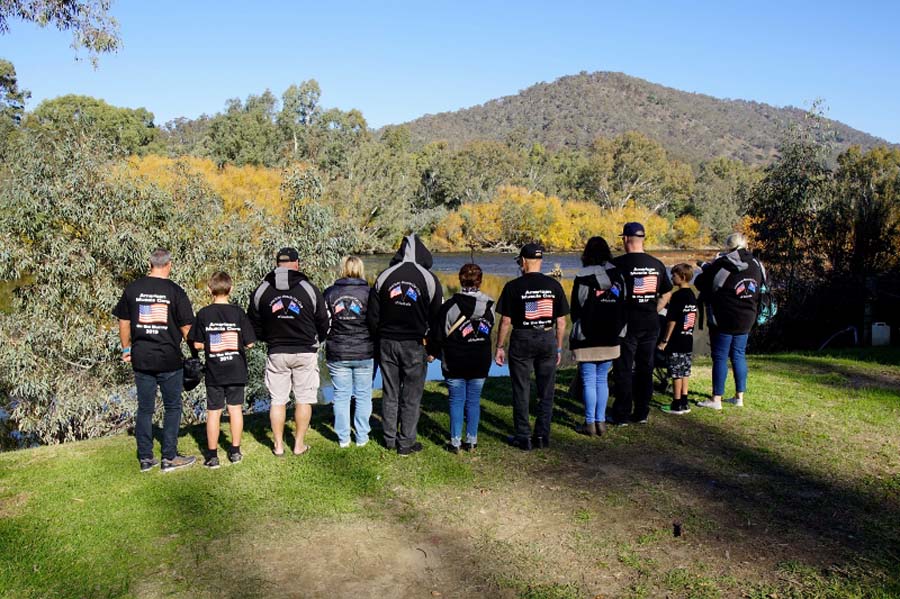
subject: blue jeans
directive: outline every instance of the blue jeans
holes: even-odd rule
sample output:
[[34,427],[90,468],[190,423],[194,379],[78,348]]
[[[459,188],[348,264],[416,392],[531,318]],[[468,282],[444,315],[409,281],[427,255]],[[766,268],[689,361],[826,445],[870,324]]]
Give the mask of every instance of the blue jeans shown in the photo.
[[183,370],[179,369],[171,372],[152,373],[134,370],[137,393],[138,407],[135,424],[135,436],[136,437],[138,460],[153,459],[153,444],[152,421],[156,406],[157,386],[161,392],[164,408],[163,432],[161,456],[165,459],[173,459],[177,453],[177,441],[182,412]]
[[370,425],[369,421],[372,411],[372,383],[374,364],[374,358],[364,360],[334,361],[327,362],[334,389],[333,409],[334,413],[334,429],[341,444],[349,444],[351,432],[350,425],[350,407],[351,397],[355,397],[356,405],[353,425],[356,431],[356,441],[359,446],[369,441]]
[[748,370],[745,356],[749,334],[733,335],[726,334],[710,330],[711,351],[713,362],[712,374],[713,382],[713,396],[724,396],[727,373],[727,362],[730,357],[735,380],[736,393],[746,392],[746,383]]
[[451,446],[460,447],[462,440],[463,421],[466,423],[466,442],[472,444],[477,443],[477,435],[480,416],[480,398],[485,379],[451,379],[446,379],[449,392],[450,438]]
[[583,398],[585,409],[585,423],[605,423],[606,417],[605,413],[609,395],[608,374],[612,366],[613,361],[605,361],[601,362],[578,362],[578,371],[582,381],[583,389]]

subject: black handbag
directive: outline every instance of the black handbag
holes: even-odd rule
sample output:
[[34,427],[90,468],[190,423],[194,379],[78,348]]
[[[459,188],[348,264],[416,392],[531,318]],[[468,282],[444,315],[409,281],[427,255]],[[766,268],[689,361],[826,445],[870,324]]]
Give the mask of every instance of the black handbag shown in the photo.
[[197,387],[203,379],[205,367],[203,362],[199,357],[198,351],[194,348],[190,347],[192,356],[183,360],[183,387],[185,391],[190,391]]

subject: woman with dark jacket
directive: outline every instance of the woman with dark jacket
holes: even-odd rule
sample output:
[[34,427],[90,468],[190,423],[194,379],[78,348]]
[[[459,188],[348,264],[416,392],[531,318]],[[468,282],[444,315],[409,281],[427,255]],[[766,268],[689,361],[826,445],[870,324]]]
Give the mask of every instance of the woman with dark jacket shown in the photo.
[[367,316],[370,288],[365,279],[363,261],[356,256],[345,256],[341,263],[341,277],[332,286],[325,290],[324,295],[330,318],[330,328],[326,341],[326,361],[334,389],[334,429],[342,448],[349,447],[351,430],[350,423],[350,401],[353,396],[356,402],[354,421],[356,445],[362,447],[368,442],[370,429],[369,419],[372,411],[372,383],[374,364],[374,340],[367,325]]
[[748,372],[745,354],[749,334],[756,321],[761,285],[765,277],[762,265],[747,248],[746,238],[740,233],[733,233],[726,238],[725,250],[710,263],[704,265],[695,282],[707,312],[712,359],[713,398],[709,400],[698,402],[698,406],[721,411],[729,360],[730,358],[735,380],[735,396],[724,401],[742,407]]
[[[480,411],[480,400],[482,388],[489,371],[492,358],[491,347],[491,331],[494,324],[493,299],[480,291],[483,275],[482,270],[477,264],[464,264],[459,272],[460,290],[443,304],[432,327],[428,345],[430,355],[441,359],[442,370],[449,390],[450,437],[448,449],[457,454],[461,448],[471,451],[476,448]],[[462,442],[463,422],[466,426],[466,441]]]
[[572,330],[570,336],[570,348],[574,354],[582,384],[585,413],[585,423],[576,429],[579,433],[591,436],[606,432],[605,413],[609,395],[608,376],[614,360],[620,356],[620,342],[625,333],[626,325],[626,288],[624,278],[613,264],[610,248],[602,237],[593,237],[587,242],[581,258],[583,267],[576,274],[572,289],[571,308]]

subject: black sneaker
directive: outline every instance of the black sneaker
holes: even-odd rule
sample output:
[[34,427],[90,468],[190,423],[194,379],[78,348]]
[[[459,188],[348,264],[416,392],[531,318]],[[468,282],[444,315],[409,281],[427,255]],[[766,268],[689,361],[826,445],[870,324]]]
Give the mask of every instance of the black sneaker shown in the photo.
[[459,454],[461,450],[461,447],[448,443],[446,446],[446,450],[451,453],[455,454]]
[[615,417],[609,416],[606,420],[607,424],[612,426],[621,427],[628,426],[629,422],[625,420],[619,420]]
[[216,469],[220,467],[220,463],[217,455],[211,455],[206,458],[203,464],[206,468],[212,469]]
[[508,436],[507,440],[510,445],[524,451],[530,451],[532,448],[532,442],[530,437],[522,438],[514,436]]
[[228,458],[231,463],[238,463],[242,461],[243,455],[239,449],[232,449],[228,454]]
[[648,422],[648,417],[638,418],[631,417],[630,422],[633,424],[647,424]]
[[407,447],[399,447],[397,450],[398,455],[404,456],[408,456],[422,451],[423,447],[421,443],[417,442],[412,445]]
[[462,446],[463,450],[467,451],[468,452],[473,452],[475,451],[477,447],[477,443],[475,443],[463,442]]
[[148,472],[158,465],[159,465],[159,461],[153,458],[146,458],[148,459],[143,459],[139,461],[140,465],[140,472]]
[[535,449],[546,449],[550,447],[550,440],[548,437],[538,436],[534,436],[531,441],[532,441],[532,447]]
[[193,456],[176,455],[172,460],[164,458],[162,459],[161,468],[162,472],[168,472],[172,471],[193,465],[197,459]]

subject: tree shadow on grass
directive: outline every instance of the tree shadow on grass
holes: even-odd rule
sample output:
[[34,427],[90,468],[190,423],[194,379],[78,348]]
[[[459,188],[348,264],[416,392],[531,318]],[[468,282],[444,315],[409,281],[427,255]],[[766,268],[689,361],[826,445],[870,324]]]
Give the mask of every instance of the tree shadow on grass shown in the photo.
[[[840,388],[873,388],[893,390],[900,388],[900,376],[884,372],[872,372],[871,369],[859,368],[837,362],[824,356],[782,355],[755,356],[756,361],[770,364],[783,365],[792,369],[799,374],[820,375],[817,379],[817,383]],[[830,377],[826,375],[837,375]]]

